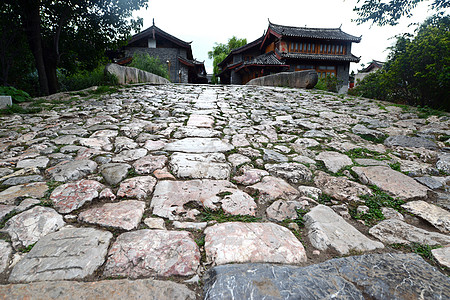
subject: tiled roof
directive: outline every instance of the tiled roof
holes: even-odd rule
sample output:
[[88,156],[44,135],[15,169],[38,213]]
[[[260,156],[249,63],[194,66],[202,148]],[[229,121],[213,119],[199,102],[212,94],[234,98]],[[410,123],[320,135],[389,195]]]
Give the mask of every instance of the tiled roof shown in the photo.
[[384,62],[379,61],[375,60],[374,60],[365,68],[364,68],[358,72],[363,73],[370,72],[372,69],[377,68],[382,68],[384,66]]
[[266,53],[256,57],[253,59],[244,63],[246,65],[250,64],[255,65],[284,65],[284,63],[280,60],[277,57],[273,51]]
[[234,49],[228,54],[226,58],[219,63],[217,64],[220,66],[221,66],[235,54],[237,54],[249,49],[255,46],[259,46],[262,43],[264,36],[261,36],[261,37],[245,45],[238,48]]
[[181,40],[172,35],[171,35],[164,31],[154,25],[152,25],[152,26],[137,34],[132,37],[128,44],[130,44],[140,39],[148,36],[153,34],[153,30],[155,30],[155,34],[156,33],[164,37],[181,46],[186,48],[190,47],[190,43]]
[[269,28],[278,34],[284,36],[293,37],[312,38],[316,39],[337,40],[342,40],[356,42],[360,42],[361,38],[348,34],[344,32],[339,28],[314,28],[296,27],[280,25],[269,23]]
[[296,59],[317,60],[322,60],[352,62],[359,62],[360,60],[361,59],[352,54],[344,55],[339,55],[317,54],[295,53],[284,53],[280,55],[283,57],[281,58],[285,58],[290,59],[288,58]]

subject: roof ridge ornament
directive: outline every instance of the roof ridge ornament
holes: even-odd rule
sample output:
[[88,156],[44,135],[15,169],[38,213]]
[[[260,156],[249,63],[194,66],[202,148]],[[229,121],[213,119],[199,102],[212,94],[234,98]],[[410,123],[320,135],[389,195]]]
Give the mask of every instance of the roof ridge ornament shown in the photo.
[[153,20],[153,26],[155,26],[155,19],[153,18],[152,22]]

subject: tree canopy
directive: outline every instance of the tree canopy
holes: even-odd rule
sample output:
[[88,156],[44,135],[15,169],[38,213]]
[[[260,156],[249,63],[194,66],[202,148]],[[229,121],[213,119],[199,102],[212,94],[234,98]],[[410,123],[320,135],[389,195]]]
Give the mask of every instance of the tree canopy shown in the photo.
[[95,68],[97,63],[104,55],[105,49],[112,48],[127,38],[132,29],[138,29],[142,24],[142,19],[131,19],[133,11],[147,6],[147,0],[43,0],[39,1],[33,0],[4,0],[5,5],[2,9],[2,13],[7,10],[17,15],[21,26],[26,34],[29,48],[34,58],[35,64],[39,77],[39,82],[42,94],[56,93],[58,89],[57,68],[62,64],[70,70],[80,67],[85,68]]
[[356,93],[366,97],[413,105],[426,106],[450,111],[450,16],[436,16],[429,19],[420,26],[415,37],[405,35],[397,38],[396,44],[392,47],[387,61],[381,70],[364,78],[355,89]]
[[227,44],[215,43],[213,50],[208,52],[209,59],[213,59],[213,74],[212,83],[218,83],[217,75],[221,72],[220,71],[218,64],[225,59],[232,50],[238,48],[247,44],[246,38],[240,39],[235,36],[229,39]]
[[411,17],[413,9],[421,2],[425,1],[430,2],[429,7],[438,11],[450,7],[450,1],[446,0],[389,0],[385,1],[375,0],[358,0],[357,3],[363,3],[360,5],[355,7],[354,9],[357,13],[359,17],[355,21],[359,24],[371,21],[373,23],[381,26],[386,25],[396,25],[402,16]]

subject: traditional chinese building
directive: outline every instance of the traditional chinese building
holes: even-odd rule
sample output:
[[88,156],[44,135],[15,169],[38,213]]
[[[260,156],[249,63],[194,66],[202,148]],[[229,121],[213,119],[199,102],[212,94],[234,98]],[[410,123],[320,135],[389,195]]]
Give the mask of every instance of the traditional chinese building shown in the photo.
[[207,83],[206,74],[204,63],[194,59],[191,46],[191,42],[185,42],[167,33],[155,26],[153,21],[153,25],[145,30],[133,36],[126,47],[124,47],[126,57],[131,57],[136,52],[145,52],[154,57],[158,57],[162,63],[167,64],[169,72],[170,81],[174,83]]
[[269,22],[269,27],[262,37],[246,45],[232,51],[219,65],[222,71],[219,75],[222,83],[229,84],[244,84],[254,78],[284,71],[297,71],[313,69],[317,71],[320,78],[329,75],[337,77],[340,91],[347,91],[350,62],[359,62],[359,58],[351,53],[352,42],[360,42],[361,38],[345,33],[339,28],[308,28],[277,25]]
[[384,67],[384,62],[373,60],[369,65],[361,70],[359,70],[355,77],[356,85],[360,81],[365,77],[371,73],[375,72],[379,70]]

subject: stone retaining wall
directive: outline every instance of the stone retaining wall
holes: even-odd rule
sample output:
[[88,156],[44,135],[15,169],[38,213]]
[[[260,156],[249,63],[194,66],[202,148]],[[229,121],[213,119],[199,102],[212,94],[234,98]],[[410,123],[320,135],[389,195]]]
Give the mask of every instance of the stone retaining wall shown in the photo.
[[304,70],[306,71],[288,72],[284,72],[270,75],[254,79],[248,82],[247,85],[268,86],[286,87],[301,88],[305,88],[310,89],[314,87],[317,83],[318,79],[318,73],[314,70]]
[[105,68],[105,72],[116,76],[119,84],[140,83],[162,84],[166,84],[170,83],[170,81],[162,77],[136,68],[130,67],[121,66],[117,64],[108,64]]

